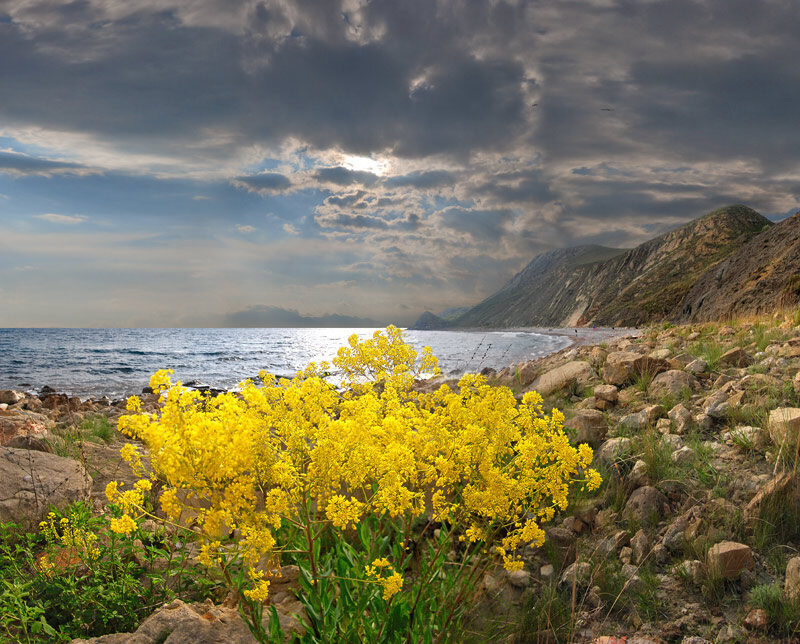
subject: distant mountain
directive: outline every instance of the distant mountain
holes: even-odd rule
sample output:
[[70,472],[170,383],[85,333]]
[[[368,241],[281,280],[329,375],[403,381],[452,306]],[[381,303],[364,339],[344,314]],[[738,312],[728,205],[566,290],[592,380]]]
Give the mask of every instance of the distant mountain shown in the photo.
[[439,313],[437,317],[438,317],[444,320],[454,320],[456,319],[468,311],[470,307],[453,307],[445,310]]
[[238,328],[261,328],[282,327],[297,328],[332,327],[336,328],[359,327],[381,327],[380,323],[375,320],[334,314],[328,314],[317,317],[304,316],[296,311],[273,306],[261,306],[251,307],[242,311],[231,313],[226,316],[224,326]]
[[[591,324],[610,326],[634,326],[668,317],[680,308],[683,299],[700,276],[737,250],[772,223],[747,206],[735,205],[716,210],[630,250],[612,249],[599,246],[584,246],[550,251],[537,256],[499,291],[451,322],[447,326],[470,327],[568,326]],[[436,320],[429,317],[422,322],[435,329]]]
[[769,313],[781,308],[800,305],[800,211],[763,231],[703,274],[685,295],[675,317],[679,321],[691,322],[723,319],[741,315]]

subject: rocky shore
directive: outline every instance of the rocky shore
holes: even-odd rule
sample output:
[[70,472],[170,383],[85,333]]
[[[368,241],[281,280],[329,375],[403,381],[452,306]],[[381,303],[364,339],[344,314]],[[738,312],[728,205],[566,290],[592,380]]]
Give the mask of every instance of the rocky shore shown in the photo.
[[[485,374],[493,384],[509,386],[520,398],[528,389],[541,392],[547,407],[564,411],[566,429],[573,441],[591,444],[605,483],[596,494],[580,493],[548,527],[545,546],[524,551],[525,569],[507,574],[499,566],[486,574],[474,600],[473,622],[463,641],[484,641],[488,634],[508,642],[684,643],[793,641],[800,631],[800,487],[797,470],[800,439],[800,322],[796,314],[728,323],[653,327],[621,336],[589,339],[591,330],[578,332],[585,340],[549,356]],[[0,520],[36,524],[52,505],[61,508],[77,500],[90,501],[98,512],[103,508],[105,484],[111,480],[135,480],[118,455],[123,439],[113,427],[125,404],[101,400],[80,401],[48,390],[37,396],[3,390],[0,399]],[[177,603],[162,608],[133,635],[107,635],[90,642],[156,642],[167,633],[169,642],[254,642],[230,606]],[[271,599],[291,613],[294,587],[288,586]],[[144,394],[145,406],[156,409],[155,395]]]

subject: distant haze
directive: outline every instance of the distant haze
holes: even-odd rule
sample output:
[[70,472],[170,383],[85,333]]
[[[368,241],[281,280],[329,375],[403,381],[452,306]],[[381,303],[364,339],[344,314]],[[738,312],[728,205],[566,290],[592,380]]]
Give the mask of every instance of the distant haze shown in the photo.
[[800,13],[794,0],[760,3],[729,0],[496,0],[309,0],[304,2],[203,0],[89,0],[66,3],[43,0],[5,0],[0,12],[0,326],[268,326],[281,319],[297,325],[368,323],[409,325],[422,311],[471,306],[496,290],[540,252],[586,243],[627,249],[727,203],[744,203],[776,222],[800,208],[800,38]]

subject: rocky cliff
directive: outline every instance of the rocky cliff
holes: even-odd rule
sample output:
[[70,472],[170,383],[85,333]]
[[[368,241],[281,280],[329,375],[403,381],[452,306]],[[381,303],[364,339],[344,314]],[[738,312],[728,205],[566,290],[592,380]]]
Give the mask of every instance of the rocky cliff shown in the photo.
[[686,294],[674,318],[683,321],[699,321],[723,319],[745,314],[770,313],[782,308],[794,306],[800,303],[800,211],[794,215],[762,232],[702,275]]
[[[598,246],[586,246],[550,251],[538,256],[499,291],[451,322],[449,326],[464,327],[567,326],[593,324],[609,326],[634,326],[675,316],[681,309],[684,298],[699,278],[772,224],[757,212],[745,206],[735,205],[716,210],[630,250],[611,249]],[[444,328],[428,316],[425,328]]]

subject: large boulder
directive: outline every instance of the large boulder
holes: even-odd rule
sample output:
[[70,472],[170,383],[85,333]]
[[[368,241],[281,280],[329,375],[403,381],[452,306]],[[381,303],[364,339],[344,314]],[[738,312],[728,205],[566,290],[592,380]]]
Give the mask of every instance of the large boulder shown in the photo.
[[8,409],[10,410],[0,411],[0,444],[4,444],[8,441],[17,436],[31,435],[38,437],[44,437],[48,435],[48,430],[54,426],[54,422],[46,416],[35,412]]
[[589,363],[584,361],[576,360],[567,363],[547,372],[535,379],[529,389],[539,392],[543,397],[570,386],[574,383],[583,386],[587,385],[594,375],[594,371]]
[[4,390],[0,392],[0,404],[5,404],[12,405],[24,399],[26,396],[24,392],[13,390]]
[[616,351],[608,354],[602,372],[604,382],[617,386],[625,384],[633,379],[638,375],[647,375],[651,377],[668,369],[670,364],[665,360],[629,351]]
[[576,443],[587,443],[593,446],[597,446],[605,438],[608,428],[605,416],[602,412],[591,409],[578,410],[575,416],[567,421],[564,426],[567,429],[573,429],[576,433]]
[[651,396],[656,398],[668,395],[679,399],[684,389],[694,390],[698,385],[698,381],[694,376],[684,371],[672,369],[658,374],[650,383],[649,392]]
[[89,639],[76,639],[70,644],[259,644],[235,608],[215,606],[209,602],[202,604],[187,604],[177,599],[163,606],[143,622],[135,633],[122,633],[106,635]]
[[88,501],[91,490],[91,479],[84,468],[78,461],[39,451],[0,447],[0,522],[17,522],[27,526],[37,525],[52,507],[63,509],[69,504],[79,501]]
[[779,446],[784,446],[784,449],[794,448],[798,441],[798,436],[800,433],[800,408],[780,407],[771,411],[768,420],[768,429],[770,437],[775,444]]

